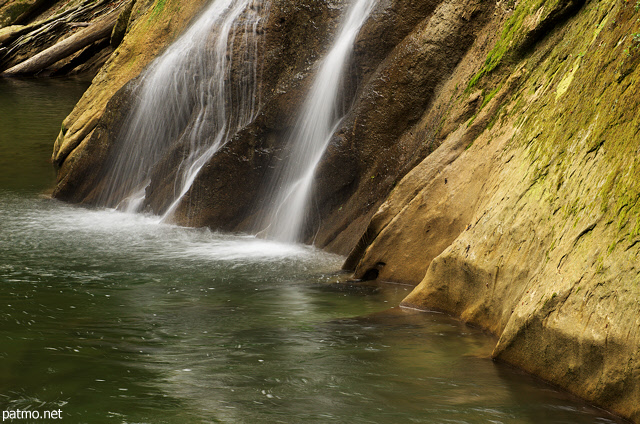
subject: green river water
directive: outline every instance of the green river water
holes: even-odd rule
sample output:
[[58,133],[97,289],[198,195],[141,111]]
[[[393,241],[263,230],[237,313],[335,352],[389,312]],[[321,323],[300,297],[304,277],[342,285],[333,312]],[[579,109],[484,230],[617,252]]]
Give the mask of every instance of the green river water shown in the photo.
[[20,81],[0,79],[0,410],[4,413],[15,411],[60,411],[62,420],[14,420],[10,422],[117,423],[614,423],[621,421],[527,375],[490,360],[494,339],[445,315],[406,310],[396,307],[410,288],[398,285],[362,288],[333,284],[343,259],[303,246],[284,245],[244,236],[223,235],[200,229],[187,229],[158,223],[154,217],[80,208],[52,200],[41,194],[52,186],[54,176],[48,161],[61,122],[88,84],[76,80]]

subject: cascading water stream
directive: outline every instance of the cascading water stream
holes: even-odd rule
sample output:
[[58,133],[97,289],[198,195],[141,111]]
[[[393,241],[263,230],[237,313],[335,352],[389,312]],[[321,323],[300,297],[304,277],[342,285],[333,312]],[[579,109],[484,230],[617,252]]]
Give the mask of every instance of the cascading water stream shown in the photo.
[[[260,54],[258,34],[268,12],[268,0],[214,0],[200,18],[144,73],[135,92],[135,103],[121,130],[105,181],[106,186],[99,199],[99,204],[131,212],[143,211],[149,203],[148,197],[156,188],[151,180],[172,181],[173,189],[170,198],[163,198],[163,206],[153,208],[164,220],[171,216],[203,167],[237,132],[256,118],[260,102]],[[341,95],[342,82],[356,36],[377,0],[355,0],[350,7],[332,47],[322,63],[287,145],[291,154],[275,172],[265,203],[273,206],[264,207],[258,230],[264,237],[286,242],[297,242],[305,221],[305,214],[312,187],[315,170],[345,109]]]
[[324,59],[288,143],[290,155],[278,169],[269,187],[265,202],[272,204],[262,214],[258,221],[259,234],[267,238],[288,242],[300,242],[300,235],[305,223],[307,206],[312,188],[315,171],[327,147],[333,133],[343,117],[340,93],[346,66],[351,56],[356,36],[373,8],[376,0],[356,0],[351,6],[334,43],[328,54]]
[[99,200],[101,204],[131,212],[138,212],[144,207],[146,192],[154,166],[170,151],[183,157],[175,174],[173,197],[164,211],[157,211],[165,218],[170,216],[204,164],[238,131],[255,119],[259,105],[259,79],[261,67],[259,59],[259,28],[268,13],[266,0],[214,0],[198,20],[145,72],[136,91],[136,102],[124,125],[119,137],[119,144],[106,178],[107,186]]

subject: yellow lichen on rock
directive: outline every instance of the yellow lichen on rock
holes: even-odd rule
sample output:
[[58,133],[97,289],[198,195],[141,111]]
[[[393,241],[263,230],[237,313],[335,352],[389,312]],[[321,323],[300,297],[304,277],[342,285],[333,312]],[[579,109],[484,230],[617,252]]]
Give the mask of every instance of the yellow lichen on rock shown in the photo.
[[582,58],[579,55],[573,63],[572,67],[565,75],[562,80],[558,83],[556,91],[556,100],[558,100],[561,96],[565,94],[569,88],[579,67]]

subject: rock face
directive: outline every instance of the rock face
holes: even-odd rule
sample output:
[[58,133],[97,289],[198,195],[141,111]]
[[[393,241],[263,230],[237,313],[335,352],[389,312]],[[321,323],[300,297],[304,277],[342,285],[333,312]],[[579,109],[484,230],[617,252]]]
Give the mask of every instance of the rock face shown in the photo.
[[101,188],[99,179],[100,171],[116,136],[120,125],[130,106],[131,85],[124,86],[139,75],[143,68],[151,62],[167,44],[176,38],[185,28],[191,18],[206,4],[204,0],[200,2],[193,1],[183,4],[164,2],[155,5],[151,2],[136,1],[130,15],[128,34],[94,79],[92,84],[71,113],[64,121],[59,135],[55,143],[52,160],[58,171],[58,184],[54,191],[54,196],[73,202],[90,201]]
[[[524,0],[494,3],[475,0],[380,0],[357,40],[345,91],[351,106],[335,132],[316,175],[315,203],[306,238],[320,247],[349,256],[345,265],[359,279],[396,281],[418,285],[404,302],[406,306],[447,311],[500,337],[493,356],[539,376],[601,406],[640,423],[640,203],[640,146],[637,86],[640,75],[640,14],[636,4],[614,0],[587,2],[579,0]],[[282,145],[335,28],[347,1],[273,0],[263,35],[262,109],[258,116],[206,164],[175,213],[177,223],[233,231],[247,231],[251,226],[261,185],[273,163],[288,154]],[[53,152],[59,180],[53,196],[74,202],[94,204],[104,182],[101,177],[106,158],[117,146],[117,133],[130,106],[137,75],[181,31],[206,2],[168,0],[156,3],[137,0],[133,6],[123,40],[63,126]],[[167,208],[166,198],[182,147],[177,143],[153,169],[146,199],[148,210],[160,212]]]
[[49,3],[56,3],[43,0],[2,0],[0,3],[0,28],[12,25],[22,25],[36,14],[40,13],[49,6]]
[[[443,310],[500,336],[493,356],[515,365],[636,422],[640,422],[640,277],[639,269],[640,237],[639,147],[636,85],[639,77],[637,41],[628,35],[638,32],[637,9],[625,3],[535,5],[522,1],[503,26],[519,26],[520,44],[504,31],[484,64],[458,79],[467,88],[452,101],[443,128],[456,128],[458,112],[473,109],[479,87],[483,92],[480,112],[448,134],[442,146],[408,174],[374,216],[361,247],[352,254],[348,265],[357,266],[356,276],[419,283],[403,304],[413,307]],[[546,27],[546,36],[531,44],[537,33],[539,27]],[[499,66],[489,69],[496,54],[503,54]]]
[[[382,4],[365,27],[356,45],[354,80],[348,90],[355,92],[354,105],[331,141],[328,151],[316,174],[315,208],[317,215],[308,229],[308,240],[314,237],[316,245],[344,254],[348,253],[380,201],[407,170],[405,165],[428,152],[417,138],[398,144],[397,140],[419,117],[419,113],[431,100],[436,87],[460,59],[472,42],[474,29],[481,24],[486,9],[480,8],[475,19],[470,21],[462,16],[461,2],[423,3],[397,1],[391,7],[404,9],[407,19],[401,24],[389,18],[385,12],[389,5]],[[271,98],[266,101],[263,115],[255,124],[217,154],[199,176],[178,213],[178,222],[198,226],[209,226],[230,231],[248,230],[255,208],[246,208],[259,194],[257,190],[272,162],[287,154],[283,149],[284,136],[293,123],[283,112],[292,116],[290,105],[301,105],[303,94],[292,87],[290,73],[285,73]],[[393,34],[401,43],[394,47],[384,44],[369,48],[382,34]],[[407,21],[416,23],[412,33],[407,34]],[[291,51],[273,63],[287,62]],[[266,76],[278,72],[265,69]]]

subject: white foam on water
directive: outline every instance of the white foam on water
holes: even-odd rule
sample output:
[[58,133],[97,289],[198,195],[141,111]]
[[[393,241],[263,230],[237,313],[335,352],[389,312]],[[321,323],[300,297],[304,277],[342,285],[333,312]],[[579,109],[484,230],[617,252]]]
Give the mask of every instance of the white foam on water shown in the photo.
[[[186,228],[162,222],[161,217],[120,211],[115,209],[89,209],[72,206],[57,201],[38,199],[29,201],[31,205],[10,204],[0,205],[1,235],[0,240],[4,239],[7,244],[21,241],[40,244],[45,243],[62,246],[61,242],[78,249],[86,249],[86,255],[112,253],[124,255],[128,252],[155,258],[177,258],[204,261],[257,262],[267,261],[328,259],[333,261],[338,258],[309,246],[267,240],[248,235],[221,234],[205,229]],[[13,214],[14,207],[26,212],[18,215]]]

